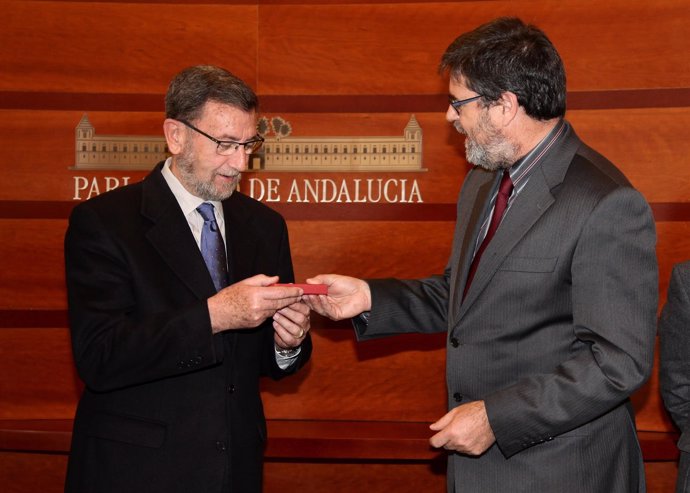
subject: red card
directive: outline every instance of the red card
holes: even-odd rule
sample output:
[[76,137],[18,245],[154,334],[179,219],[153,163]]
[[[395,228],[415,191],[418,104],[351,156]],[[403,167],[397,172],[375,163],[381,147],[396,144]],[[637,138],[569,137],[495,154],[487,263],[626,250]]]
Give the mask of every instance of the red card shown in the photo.
[[293,284],[283,284],[277,283],[272,286],[285,286],[302,288],[305,295],[328,295],[328,289],[327,285],[323,284],[301,284],[297,283]]

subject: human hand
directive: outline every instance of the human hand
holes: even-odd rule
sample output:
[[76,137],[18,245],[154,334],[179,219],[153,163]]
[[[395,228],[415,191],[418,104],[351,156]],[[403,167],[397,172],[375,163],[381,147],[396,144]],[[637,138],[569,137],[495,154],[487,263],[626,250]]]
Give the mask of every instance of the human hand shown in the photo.
[[213,333],[221,332],[227,330],[256,327],[269,318],[274,316],[277,311],[300,301],[303,292],[301,288],[287,286],[269,287],[278,281],[278,276],[270,277],[260,274],[234,284],[223,289],[207,300]]
[[284,349],[291,348],[295,348],[302,344],[310,329],[309,307],[304,302],[298,302],[290,305],[277,311],[273,316],[273,326],[275,330],[274,341],[277,346]]
[[430,425],[430,429],[438,432],[430,438],[430,444],[436,448],[441,448],[475,456],[483,454],[495,441],[495,437],[490,425],[486,411],[484,401],[473,401],[452,409],[436,422]]
[[335,321],[353,317],[363,312],[371,309],[371,296],[369,285],[364,281],[356,278],[334,274],[322,274],[306,280],[307,284],[324,284],[328,286],[328,295],[303,295],[304,302],[314,311]]

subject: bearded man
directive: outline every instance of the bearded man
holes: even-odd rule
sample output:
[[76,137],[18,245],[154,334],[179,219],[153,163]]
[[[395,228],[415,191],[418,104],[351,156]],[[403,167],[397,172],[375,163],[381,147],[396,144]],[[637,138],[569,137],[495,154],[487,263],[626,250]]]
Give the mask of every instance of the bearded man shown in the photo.
[[582,142],[565,119],[566,93],[564,65],[554,46],[542,31],[515,18],[499,18],[458,37],[441,57],[441,72],[449,74],[450,103],[445,116],[465,138],[467,160],[475,166],[466,177],[458,201],[453,250],[444,273],[421,280],[362,280],[334,274],[317,275],[308,282],[329,284],[328,295],[304,297],[312,309],[335,320],[352,317],[358,340],[411,332],[447,332],[446,374],[449,412],[431,425],[430,445],[448,450],[448,492],[550,492],[627,493],[645,490],[644,469],[629,396],[647,380],[652,368],[658,292],[654,221],[648,204],[614,165]]
[[73,208],[64,242],[70,326],[75,365],[85,387],[77,409],[65,489],[69,492],[260,492],[266,427],[259,390],[260,375],[278,379],[297,371],[310,358],[309,308],[300,302],[301,288],[269,286],[279,280],[286,284],[294,281],[286,223],[280,215],[235,189],[252,153],[260,148],[263,140],[257,133],[257,98],[252,89],[228,71],[214,66],[196,66],[181,71],[170,83],[166,97],[166,117],[163,128],[171,157],[160,164],[141,182],[103,194]]

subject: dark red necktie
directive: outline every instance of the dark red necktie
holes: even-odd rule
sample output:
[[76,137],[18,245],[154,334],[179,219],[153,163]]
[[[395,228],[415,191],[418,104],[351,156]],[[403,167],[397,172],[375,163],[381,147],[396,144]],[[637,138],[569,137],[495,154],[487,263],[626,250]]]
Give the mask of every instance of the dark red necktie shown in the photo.
[[513,189],[513,184],[508,171],[505,169],[500,183],[490,224],[486,234],[473,259],[463,293],[463,299],[465,297],[476,271],[482,255],[495,233],[499,225],[507,207],[508,201]]

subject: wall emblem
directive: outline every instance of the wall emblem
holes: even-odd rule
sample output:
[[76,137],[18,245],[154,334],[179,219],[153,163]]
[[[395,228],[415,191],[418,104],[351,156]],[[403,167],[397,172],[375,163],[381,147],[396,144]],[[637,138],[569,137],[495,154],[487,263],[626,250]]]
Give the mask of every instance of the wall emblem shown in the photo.
[[[258,132],[266,138],[261,150],[250,157],[248,172],[264,173],[277,172],[334,172],[345,173],[374,172],[423,172],[423,131],[413,114],[400,134],[388,136],[323,137],[319,136],[292,136],[292,124],[279,116],[261,117],[258,122]],[[423,202],[417,180],[377,177],[364,179],[328,178],[294,180],[283,184],[279,178],[252,177],[242,190],[258,200],[270,202]],[[72,170],[147,171],[169,155],[164,136],[99,135],[85,113],[75,128],[75,163]],[[81,200],[128,183],[130,178],[103,177],[103,186],[96,177],[90,180],[82,176],[75,176],[74,200]]]

